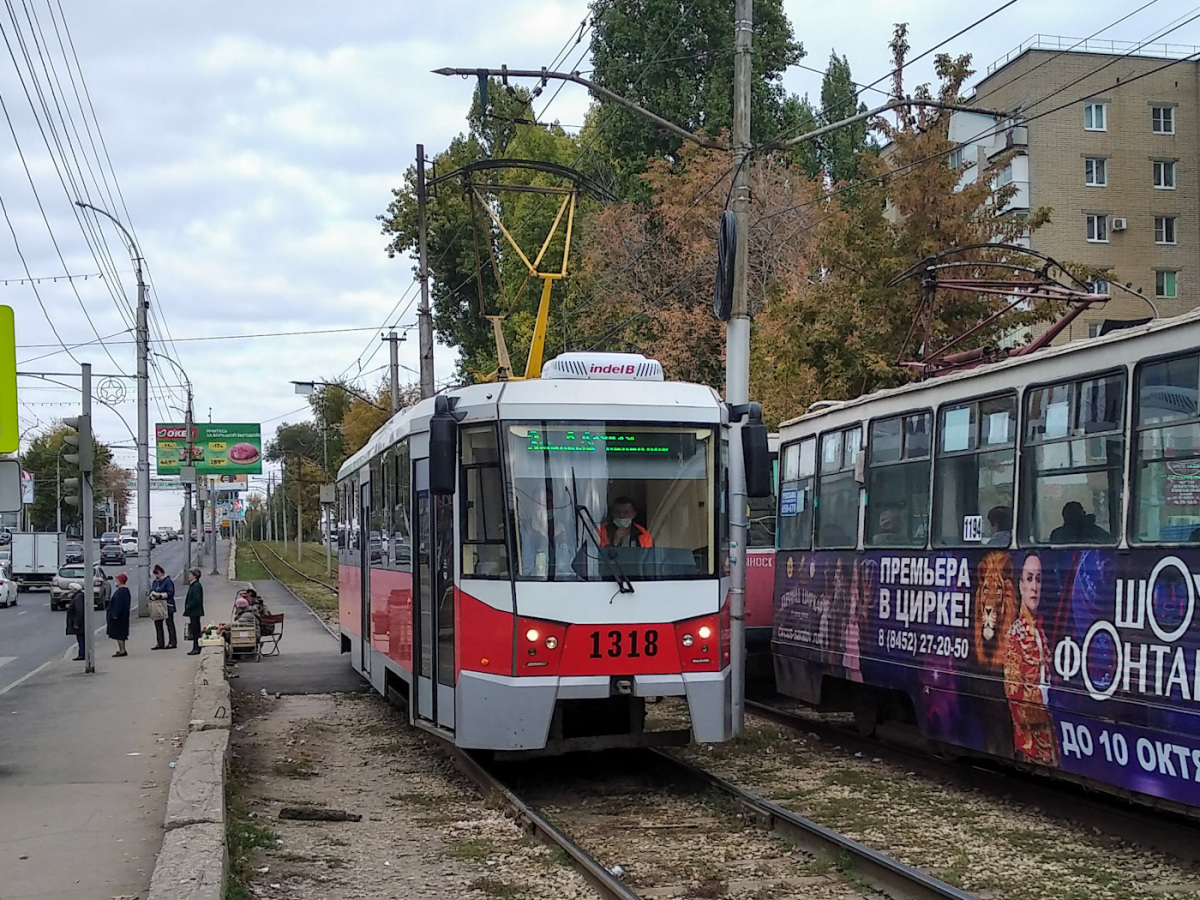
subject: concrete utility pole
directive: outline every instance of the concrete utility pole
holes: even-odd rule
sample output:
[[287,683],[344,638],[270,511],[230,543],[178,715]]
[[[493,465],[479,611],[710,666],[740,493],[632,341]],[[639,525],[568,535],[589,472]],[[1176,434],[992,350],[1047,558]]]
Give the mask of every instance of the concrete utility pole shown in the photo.
[[[752,0],[735,0],[733,128],[734,160],[731,205],[736,221],[737,236],[731,314],[726,331],[726,402],[732,406],[749,402],[750,321],[748,298],[748,266],[751,129],[750,125],[752,25]],[[744,725],[745,652],[745,606],[747,523],[746,479],[741,438],[741,421],[731,425],[729,441],[730,544],[731,586],[730,590],[732,703],[731,712],[733,734],[741,734]]]
[[399,411],[399,344],[404,338],[398,335],[395,329],[391,329],[388,334],[380,339],[388,342],[390,346],[390,364],[389,368],[391,411],[393,415]]
[[[418,215],[418,272],[421,294],[418,315],[419,328],[420,388],[422,399],[433,396],[434,392],[432,317],[429,302],[429,271],[427,263],[427,233],[425,167],[424,145],[418,144],[416,148],[416,156]],[[399,404],[393,400],[393,412]]]
[[210,502],[212,526],[210,545],[212,555],[211,562],[211,569],[210,574],[215,575],[219,574],[217,566],[217,541],[219,526],[217,499],[216,489],[216,479],[210,477],[209,485],[210,495]]
[[129,242],[131,255],[135,264],[138,294],[136,316],[137,372],[136,378],[138,415],[137,428],[137,455],[138,555],[134,582],[134,597],[139,607],[139,616],[146,605],[144,601],[149,588],[150,522],[148,357],[149,352],[148,303],[143,272],[143,260],[139,249],[131,234],[117,218],[104,210],[83,201],[76,201],[76,205],[104,216],[114,223]]
[[297,498],[296,521],[297,522],[296,531],[297,562],[302,562],[302,540],[303,536],[302,519],[302,481],[301,477],[302,469],[302,463],[300,458],[297,458],[297,473],[296,484]]
[[184,529],[185,553],[185,572],[193,566],[192,555],[192,513],[194,470],[192,455],[193,441],[193,397],[191,385],[189,381],[188,388],[187,404],[185,414],[185,432],[186,436],[184,466],[192,469],[193,475],[191,481],[184,482],[185,498]]

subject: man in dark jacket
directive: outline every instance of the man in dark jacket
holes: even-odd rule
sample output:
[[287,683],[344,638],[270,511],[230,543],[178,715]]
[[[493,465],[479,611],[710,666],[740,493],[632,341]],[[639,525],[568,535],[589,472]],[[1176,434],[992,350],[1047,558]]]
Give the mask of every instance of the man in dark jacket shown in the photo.
[[67,587],[72,593],[66,609],[66,634],[76,636],[78,644],[78,653],[74,660],[79,661],[86,659],[84,616],[84,596],[81,584],[72,581]]
[[[159,619],[154,620],[157,640],[156,645],[150,649],[173,649],[177,647],[177,633],[174,618],[177,610],[175,595],[175,587],[173,581],[161,566],[156,564],[153,570],[154,579],[150,588],[151,596],[157,595],[166,602],[167,614],[165,620]],[[166,628],[168,642],[164,644],[164,621]]]
[[201,570],[197,567],[193,567],[188,571],[189,584],[184,607],[184,616],[188,619],[190,632],[194,647],[189,651],[187,655],[196,655],[200,653],[199,639],[201,628],[201,620],[204,615],[203,600],[203,589],[200,582]]
[[119,586],[113,593],[107,609],[107,636],[118,642],[118,651],[112,655],[115,657],[124,657],[128,655],[124,644],[128,640],[130,625],[131,593],[126,585],[128,576],[124,573],[119,573],[116,577]]

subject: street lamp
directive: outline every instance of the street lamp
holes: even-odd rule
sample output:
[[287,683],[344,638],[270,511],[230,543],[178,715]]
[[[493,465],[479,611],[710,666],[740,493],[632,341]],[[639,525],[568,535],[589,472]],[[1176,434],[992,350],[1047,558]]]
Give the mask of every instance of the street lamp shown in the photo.
[[149,586],[149,535],[150,521],[149,480],[148,367],[149,345],[146,286],[143,276],[143,260],[136,241],[123,224],[112,214],[89,203],[76,200],[75,205],[103,216],[115,224],[128,242],[132,260],[135,264],[138,294],[136,314],[137,370],[137,402],[138,406],[137,445],[138,558],[135,583],[140,615]]
[[337,387],[354,397],[383,412],[391,413],[392,411],[376,403],[364,395],[342,383],[334,383],[319,381],[292,381],[296,394],[308,397],[315,393],[317,387]]

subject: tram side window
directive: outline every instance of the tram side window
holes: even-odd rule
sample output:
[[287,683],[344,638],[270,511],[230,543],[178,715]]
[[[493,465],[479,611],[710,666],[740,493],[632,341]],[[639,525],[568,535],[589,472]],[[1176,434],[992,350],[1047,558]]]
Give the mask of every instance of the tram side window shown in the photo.
[[922,412],[872,421],[868,445],[869,467],[867,493],[865,545],[871,547],[924,547],[927,540],[929,517],[931,413]]
[[781,452],[779,475],[779,500],[778,513],[779,533],[778,546],[782,549],[810,549],[812,541],[816,438],[811,437],[784,447]]
[[462,575],[469,577],[509,577],[508,556],[505,541],[505,523],[506,509],[495,426],[465,429],[460,436],[462,451],[462,505],[461,514],[462,546]]
[[386,530],[386,518],[389,511],[384,461],[381,455],[370,462],[370,498],[368,546],[369,565],[382,565],[384,561],[384,538]]
[[1200,388],[1200,356],[1189,355],[1142,366],[1137,372],[1135,397],[1137,422],[1137,439],[1133,481],[1134,541],[1141,543],[1200,543],[1200,410],[1197,399]]
[[1044,546],[1067,545],[1116,545],[1121,533],[1121,512],[1123,492],[1125,373],[1115,374],[1085,378],[1063,384],[1031,389],[1026,395],[1022,465],[1022,497],[1020,515],[1022,543]]
[[777,458],[772,461],[772,480],[773,490],[771,496],[764,498],[749,498],[748,503],[748,534],[747,541],[749,549],[775,548],[776,531],[776,493],[779,480],[779,467]]
[[1016,396],[1008,395],[943,407],[939,412],[934,489],[933,543],[935,547],[1010,546],[1013,526],[1013,495],[1015,470]]
[[815,545],[819,548],[853,548],[857,542],[859,486],[855,478],[855,463],[862,444],[862,426],[854,427],[824,434],[820,438],[820,464],[815,503]]
[[410,495],[411,479],[410,453],[407,440],[396,445],[390,458],[393,474],[391,481],[391,541],[390,552],[391,566],[399,571],[412,572],[412,537]]

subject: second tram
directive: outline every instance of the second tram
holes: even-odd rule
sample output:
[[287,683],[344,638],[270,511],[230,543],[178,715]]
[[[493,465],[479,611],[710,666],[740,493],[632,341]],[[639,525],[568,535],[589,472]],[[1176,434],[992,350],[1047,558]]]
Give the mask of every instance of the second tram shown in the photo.
[[863,732],[886,724],[911,728],[942,746],[991,755],[1102,788],[1195,811],[1200,805],[1200,435],[1200,313],[1193,313],[826,407],[782,425],[773,650],[778,690],[827,709],[853,710]]

